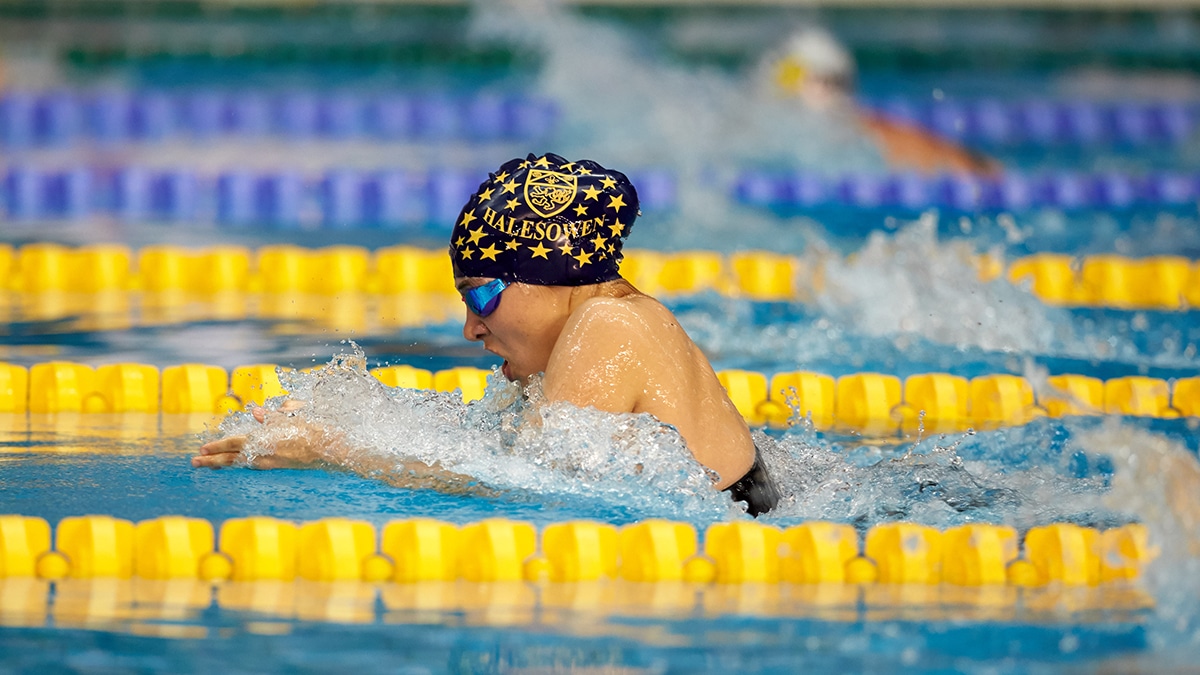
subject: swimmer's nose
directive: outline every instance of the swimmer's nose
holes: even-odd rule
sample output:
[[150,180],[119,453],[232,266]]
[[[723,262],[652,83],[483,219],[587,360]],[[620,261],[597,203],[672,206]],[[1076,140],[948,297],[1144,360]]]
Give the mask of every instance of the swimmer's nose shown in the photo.
[[488,330],[482,319],[469,310],[467,310],[463,330],[464,338],[470,341],[480,341],[487,335]]

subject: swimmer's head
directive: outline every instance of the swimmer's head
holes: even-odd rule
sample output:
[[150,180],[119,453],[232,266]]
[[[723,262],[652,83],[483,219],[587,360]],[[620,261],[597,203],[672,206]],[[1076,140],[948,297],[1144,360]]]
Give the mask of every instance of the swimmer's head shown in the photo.
[[767,60],[772,86],[778,93],[789,96],[800,96],[819,106],[823,102],[823,97],[847,95],[854,89],[855,67],[852,56],[828,31],[816,28],[806,28],[791,35],[779,50],[773,53]]
[[511,159],[489,176],[464,206],[453,228],[449,250],[456,277],[494,278],[536,285],[577,286],[617,279],[623,241],[640,211],[636,190],[623,173],[609,170],[590,160],[572,162],[552,153],[540,157],[530,154],[526,159]]

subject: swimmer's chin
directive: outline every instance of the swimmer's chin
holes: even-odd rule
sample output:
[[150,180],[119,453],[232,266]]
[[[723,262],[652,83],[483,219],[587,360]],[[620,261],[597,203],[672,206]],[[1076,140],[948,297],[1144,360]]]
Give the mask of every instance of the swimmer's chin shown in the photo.
[[534,378],[543,374],[541,371],[530,374],[516,372],[511,364],[508,360],[504,360],[500,368],[501,374],[510,382],[514,382],[522,386],[527,386]]

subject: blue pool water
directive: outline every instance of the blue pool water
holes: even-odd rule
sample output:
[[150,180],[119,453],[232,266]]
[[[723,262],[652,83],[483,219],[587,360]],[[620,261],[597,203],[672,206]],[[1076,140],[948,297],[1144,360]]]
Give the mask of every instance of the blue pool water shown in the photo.
[[[1035,421],[1022,427],[881,439],[813,432],[802,424],[755,436],[789,499],[765,521],[782,527],[817,518],[868,526],[902,519],[941,527],[978,522],[1028,527],[1063,521],[1102,527],[1141,522],[1161,555],[1134,587],[977,592],[960,589],[679,587],[595,589],[625,602],[590,602],[585,591],[533,585],[453,591],[492,599],[416,606],[397,586],[287,584],[242,601],[235,584],[164,589],[142,583],[0,582],[0,672],[640,672],[1166,672],[1193,668],[1200,645],[1200,428],[1195,419],[1155,420],[1107,417]],[[94,167],[100,176],[128,166],[190,170],[210,176],[238,168],[321,176],[335,169],[477,170],[532,150],[587,157],[649,176],[669,175],[673,190],[635,226],[628,248],[777,251],[824,269],[824,287],[804,303],[756,302],[710,294],[665,299],[716,367],[782,371],[985,374],[1013,373],[1040,384],[1049,375],[1193,377],[1200,366],[1198,312],[1053,307],[1003,280],[980,282],[967,254],[993,252],[1008,260],[1038,252],[1200,256],[1195,198],[1167,208],[1039,208],[967,214],[884,207],[771,208],[736,199],[738,178],[751,169],[873,175],[884,170],[880,154],[842,120],[809,115],[759,97],[742,72],[681,63],[653,48],[654,40],[695,41],[759,23],[693,18],[655,33],[571,14],[524,15],[481,5],[463,27],[468,40],[510,42],[541,55],[537,69],[522,61],[514,74],[455,71],[451,79],[351,73],[352,67],[287,75],[287,87],[327,89],[345,79],[364,89],[482,91],[514,86],[530,98],[559,102],[559,115],[534,148],[511,139],[427,138],[314,140],[279,137],[43,146],[8,152],[3,166]],[[213,521],[260,514],[301,521],[340,515],[376,524],[420,515],[462,524],[498,515],[541,525],[579,518],[622,524],[659,516],[703,526],[746,517],[708,483],[675,435],[644,418],[554,408],[538,430],[522,427],[501,386],[478,405],[386,391],[361,373],[337,368],[291,380],[291,390],[312,401],[305,414],[340,427],[374,455],[436,459],[479,480],[466,495],[407,489],[345,471],[194,471],[187,460],[202,441],[218,434],[217,419],[94,415],[0,419],[0,511],[48,519],[101,512],[136,521],[171,514]],[[26,365],[59,358],[97,365],[112,362],[319,365],[361,346],[367,364],[494,367],[495,359],[463,340],[457,322],[368,333],[250,320],[92,330],[80,316],[47,321],[13,311],[0,332],[0,359]],[[395,229],[326,229],[315,201],[303,207],[295,231],[220,222],[214,201],[196,222],[124,221],[113,203],[82,219],[0,221],[0,242],[44,241],[262,245],[270,243],[444,246],[445,223],[410,223]],[[1163,82],[1158,75],[1059,70],[901,75],[864,64],[862,98],[882,103],[901,97],[929,106],[947,91],[972,100],[1134,96]],[[1194,172],[1199,154],[1195,133],[1167,144],[1052,142],[986,146],[1007,168],[1023,172]],[[273,84],[277,71],[176,65],[120,73],[114,86],[181,89]],[[996,24],[1008,32],[1055,25],[1045,17],[1016,14]],[[862,45],[879,19],[833,22]],[[1184,102],[1200,98],[1200,85],[1185,76],[1172,81]],[[243,416],[225,420],[223,430],[265,434]],[[930,25],[963,28],[954,20],[929,16]],[[1108,36],[1114,50],[1139,41]]]

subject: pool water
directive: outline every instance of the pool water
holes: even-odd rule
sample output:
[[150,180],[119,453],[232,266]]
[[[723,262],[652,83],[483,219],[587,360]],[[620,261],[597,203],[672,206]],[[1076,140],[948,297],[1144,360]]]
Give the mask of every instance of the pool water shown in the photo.
[[[814,427],[797,417],[788,428],[757,429],[754,436],[787,498],[762,522],[783,527],[819,519],[852,524],[859,530],[901,520],[944,528],[971,523],[1000,523],[1020,530],[1060,521],[1103,528],[1142,523],[1159,555],[1136,583],[1074,588],[843,585],[551,584],[236,582],[0,578],[0,672],[594,672],[952,672],[1173,671],[1193,667],[1200,638],[1200,425],[1196,420],[1109,416],[1042,418],[1000,429],[913,430],[878,438]],[[678,57],[719,27],[754,32],[766,24],[757,12],[630,19],[558,11],[530,14],[489,4],[450,19],[431,13],[428,26],[452,22],[475,47],[503,43],[539,58],[480,73],[458,64],[447,83],[484,93],[509,86],[558,106],[556,119],[525,140],[422,137],[396,140],[293,138],[101,142],[10,149],[3,167],[89,167],[105,177],[129,167],[196,170],[220,200],[217,175],[244,169],[322,176],[335,169],[475,172],[531,150],[586,157],[644,174],[662,195],[633,228],[629,248],[721,252],[761,249],[793,255],[822,276],[803,302],[766,302],[711,292],[663,297],[718,370],[889,374],[1020,375],[1041,391],[1048,375],[1194,377],[1200,364],[1198,312],[1052,306],[1004,279],[981,280],[971,256],[987,252],[1006,260],[1041,253],[1198,256],[1195,198],[1170,206],[1055,208],[969,213],[836,203],[810,209],[751,204],[737,198],[739,176],[752,169],[877,176],[885,170],[879,153],[847,124],[762,98],[745,77],[752,65],[713,67]],[[536,425],[526,423],[527,406],[495,374],[485,400],[465,405],[453,396],[386,389],[362,367],[403,363],[430,370],[499,364],[463,338],[457,318],[406,327],[227,317],[153,325],[95,321],[93,306],[46,314],[7,291],[0,359],[25,366],[56,359],[92,364],[272,363],[316,372],[282,374],[288,390],[308,403],[302,417],[337,427],[369,458],[435,460],[478,481],[455,494],[414,488],[348,471],[194,471],[187,460],[202,441],[226,433],[249,433],[254,453],[284,432],[235,415],[33,414],[0,418],[0,512],[60,519],[97,512],[137,521],[173,514],[220,522],[258,514],[300,522],[343,516],[374,524],[422,515],[462,525],[498,516],[541,526],[581,518],[622,525],[660,517],[704,527],[747,517],[709,482],[677,435],[648,418],[548,406]],[[394,229],[328,229],[316,201],[302,202],[291,230],[228,222],[215,202],[197,207],[194,222],[124,220],[118,203],[96,205],[85,217],[13,218],[0,226],[0,241],[257,246],[277,243],[444,246],[445,223],[406,224]],[[841,15],[831,17],[863,54],[862,99],[890,105],[905,97],[924,106],[945,96],[1067,99],[1105,79],[1061,63],[999,73],[947,71],[901,75],[873,64],[888,41]],[[1163,144],[1054,142],[988,146],[1011,172],[1194,172],[1196,134]],[[124,66],[114,76],[119,87],[230,88],[245,63]],[[405,92],[398,78],[287,66],[249,79],[319,92],[340,78]],[[430,190],[428,214],[456,205],[474,185],[456,173]],[[995,18],[1004,31],[1056,24],[1045,15],[1019,13]],[[1160,82],[1155,73],[1108,74],[1126,85]],[[1118,46],[1144,43],[1145,24],[1129,24]],[[1200,97],[1200,85],[1180,77],[1184,102]],[[954,16],[931,13],[927,25],[962,27]],[[358,307],[364,298],[345,294],[329,306]],[[439,82],[425,73],[411,91]]]

